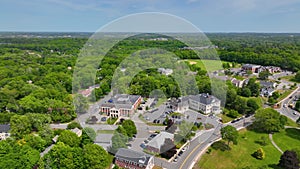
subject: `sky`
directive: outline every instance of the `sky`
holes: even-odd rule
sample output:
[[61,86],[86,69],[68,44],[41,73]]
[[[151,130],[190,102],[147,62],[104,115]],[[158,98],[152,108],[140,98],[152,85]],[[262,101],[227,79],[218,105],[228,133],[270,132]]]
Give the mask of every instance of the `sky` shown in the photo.
[[131,14],[146,12],[159,12],[168,13],[186,19],[205,32],[296,32],[300,33],[300,0],[28,0],[24,1],[18,0],[0,0],[0,31],[12,31],[65,32],[94,32],[103,26],[121,17]]

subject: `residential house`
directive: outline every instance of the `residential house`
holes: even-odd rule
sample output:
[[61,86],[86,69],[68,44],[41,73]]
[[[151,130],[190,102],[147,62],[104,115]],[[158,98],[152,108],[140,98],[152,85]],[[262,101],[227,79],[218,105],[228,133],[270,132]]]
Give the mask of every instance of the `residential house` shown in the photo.
[[248,64],[243,64],[242,67],[242,71],[251,71],[253,73],[259,73],[261,65],[260,67],[260,65]]
[[183,112],[189,109],[193,109],[194,110],[203,112],[204,114],[215,113],[217,114],[221,112],[221,101],[217,98],[214,96],[210,95],[206,93],[201,93],[203,94],[185,96],[181,97],[178,99],[173,99],[169,101],[169,107],[174,111]]
[[267,71],[272,74],[281,72],[282,71],[280,67],[270,66],[262,66],[259,71],[259,72],[266,71]]
[[174,134],[168,132],[162,131],[157,135],[147,144],[145,149],[149,152],[154,153],[158,153],[159,155],[161,147],[164,143],[166,139],[169,139],[174,140]]
[[276,90],[277,83],[268,81],[260,81],[261,90],[260,91],[260,95],[263,96],[267,97],[272,96],[272,95]]
[[9,134],[10,126],[9,124],[0,124],[0,142],[2,140],[6,140],[9,136],[10,138],[10,132]]
[[105,103],[100,106],[100,111],[104,113],[106,113],[107,116],[114,117],[129,117],[133,115],[135,110],[136,110],[141,102],[142,98],[141,96],[137,95],[118,94],[117,94],[114,96]]
[[150,155],[146,154],[142,152],[138,152],[130,149],[120,148],[115,155],[115,164],[122,168],[137,169],[152,169],[154,166],[154,157]]
[[194,110],[203,112],[204,114],[215,113],[217,114],[221,112],[221,101],[217,98],[214,96],[204,93],[197,95],[191,95],[189,98],[189,108]]
[[173,72],[173,70],[172,69],[158,68],[158,70],[157,71],[162,74],[167,76],[172,74]]
[[237,80],[236,78],[233,78],[230,80],[233,85],[239,88],[242,88],[245,82],[245,79],[241,80]]

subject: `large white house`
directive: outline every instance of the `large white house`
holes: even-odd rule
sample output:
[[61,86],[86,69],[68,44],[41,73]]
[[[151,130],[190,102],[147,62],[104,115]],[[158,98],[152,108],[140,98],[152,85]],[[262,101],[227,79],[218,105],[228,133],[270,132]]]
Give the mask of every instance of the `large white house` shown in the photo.
[[209,114],[212,113],[219,114],[221,111],[221,101],[217,98],[214,96],[210,95],[206,93],[201,93],[203,94],[185,96],[180,98],[176,100],[172,100],[170,103],[170,107],[175,111],[182,112],[187,110],[188,109],[197,110],[195,111],[200,111],[205,114]]

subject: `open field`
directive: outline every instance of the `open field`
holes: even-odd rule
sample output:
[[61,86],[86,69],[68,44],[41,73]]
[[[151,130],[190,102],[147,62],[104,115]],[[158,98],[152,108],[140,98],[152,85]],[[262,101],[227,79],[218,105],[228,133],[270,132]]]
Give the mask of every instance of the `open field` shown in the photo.
[[295,148],[299,148],[300,146],[300,129],[288,128],[278,133],[273,134],[273,139],[278,146],[284,151],[286,150],[290,150]]
[[[228,63],[232,64],[229,62],[217,60],[208,60],[192,59],[186,59],[188,60],[184,60],[188,63],[192,65],[194,64],[201,68],[203,70],[208,70],[212,71],[219,70],[223,69],[222,64],[223,63]],[[205,67],[206,66],[208,67]]]
[[[232,149],[231,151],[212,150],[210,154],[204,154],[198,163],[193,167],[196,169],[240,169],[248,166],[254,168],[266,165],[271,168],[278,163],[281,154],[271,143],[269,139],[267,139],[267,146],[262,146],[255,142],[263,136],[268,138],[268,135],[263,133],[256,133],[252,131],[245,130],[239,131],[240,135],[237,145],[230,145]],[[266,154],[266,158],[262,160],[258,160],[250,155],[259,148],[262,147]]]

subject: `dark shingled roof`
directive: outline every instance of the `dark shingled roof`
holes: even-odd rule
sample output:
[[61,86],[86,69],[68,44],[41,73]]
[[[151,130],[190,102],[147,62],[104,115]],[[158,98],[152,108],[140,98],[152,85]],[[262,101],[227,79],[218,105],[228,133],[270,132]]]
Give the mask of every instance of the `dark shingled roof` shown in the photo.
[[0,133],[7,133],[10,129],[10,125],[8,124],[0,124]]
[[145,165],[147,165],[149,161],[152,156],[144,153],[143,152],[139,152],[129,149],[124,148],[120,148],[115,155],[116,158],[119,158],[128,160],[134,162],[138,164]]
[[196,101],[207,105],[207,104],[211,104],[219,100],[220,99],[218,99],[214,96],[204,93],[198,95],[194,95],[190,96],[190,100],[191,99]]

